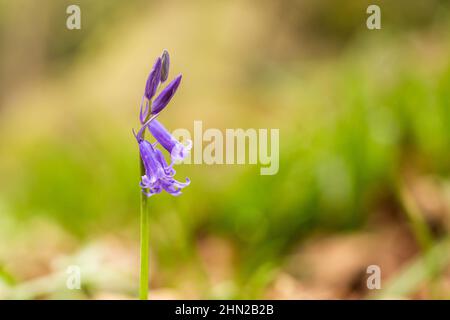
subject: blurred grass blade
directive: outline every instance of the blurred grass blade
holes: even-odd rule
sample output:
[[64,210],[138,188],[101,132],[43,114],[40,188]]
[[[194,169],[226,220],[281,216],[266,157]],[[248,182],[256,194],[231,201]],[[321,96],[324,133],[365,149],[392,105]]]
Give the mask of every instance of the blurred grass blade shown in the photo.
[[395,277],[393,279],[386,287],[381,290],[381,293],[369,296],[370,299],[393,299],[405,297],[418,289],[420,285],[429,279],[429,269],[428,271],[429,261],[433,261],[436,268],[434,270],[434,276],[439,275],[442,271],[450,262],[450,237],[447,237],[430,249],[426,255],[420,257],[408,266]]

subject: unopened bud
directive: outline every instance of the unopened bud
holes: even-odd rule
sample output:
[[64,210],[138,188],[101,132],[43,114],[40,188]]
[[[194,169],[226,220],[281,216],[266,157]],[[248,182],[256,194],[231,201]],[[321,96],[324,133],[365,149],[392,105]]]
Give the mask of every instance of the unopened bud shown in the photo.
[[169,72],[170,60],[169,54],[167,50],[164,50],[161,57],[162,62],[161,75],[160,80],[161,78],[161,82],[163,82],[167,80]]

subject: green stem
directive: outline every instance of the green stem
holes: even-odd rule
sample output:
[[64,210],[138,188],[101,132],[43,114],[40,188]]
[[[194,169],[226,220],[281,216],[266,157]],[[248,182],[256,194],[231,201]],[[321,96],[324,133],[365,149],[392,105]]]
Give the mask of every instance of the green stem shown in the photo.
[[406,186],[401,180],[401,178],[397,178],[396,185],[396,190],[397,196],[405,214],[411,226],[412,232],[416,239],[420,248],[424,254],[433,246],[433,238],[431,230],[430,230],[420,209],[415,202],[415,200],[412,196],[408,190]]
[[[148,199],[146,195],[142,192],[141,193],[140,223],[140,275],[139,296],[140,300],[148,300],[149,274],[149,222],[148,203]],[[148,123],[156,118],[159,114],[149,114],[145,120],[143,126],[145,127]],[[145,168],[141,158],[140,161],[140,176],[145,175]],[[142,133],[142,138],[145,139],[145,129]],[[149,105],[151,111],[151,102],[150,100]]]
[[140,237],[140,281],[139,296],[140,300],[148,300],[149,273],[149,220],[147,206],[148,200],[146,196],[141,191],[141,198]]
[[434,295],[434,293],[439,291],[439,284],[437,281],[439,274],[439,270],[435,256],[428,254],[433,247],[434,242],[433,235],[420,209],[416,203],[414,198],[409,192],[406,185],[402,182],[401,178],[396,178],[396,190],[397,196],[404,210],[403,210],[411,226],[412,232],[416,240],[423,255],[429,283],[431,290],[431,294]]
[[[148,205],[148,199],[146,195],[142,192],[141,193],[140,221],[140,275],[139,296],[140,300],[148,300],[149,274],[149,228]],[[145,173],[145,168],[141,158],[140,160],[140,176],[142,177]],[[145,131],[142,136],[145,137]]]

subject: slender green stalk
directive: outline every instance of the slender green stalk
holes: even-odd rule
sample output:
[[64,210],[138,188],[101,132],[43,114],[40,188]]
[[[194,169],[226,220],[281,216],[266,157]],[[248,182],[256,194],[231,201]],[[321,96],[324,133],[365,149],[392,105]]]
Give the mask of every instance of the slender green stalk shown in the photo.
[[[438,274],[443,272],[450,263],[450,237],[447,236],[434,245],[427,253],[415,259],[416,260],[408,265],[389,281],[387,285],[382,288],[378,294],[378,292],[372,295],[369,295],[369,299],[392,299],[403,298],[415,292],[419,289],[421,284],[429,279],[429,261],[431,260],[436,262],[436,271]],[[435,298],[446,298],[442,295],[439,295]]]
[[141,198],[140,237],[140,279],[139,296],[140,300],[148,300],[149,273],[149,227],[148,206],[147,208],[148,201],[147,197],[141,192]]
[[[148,199],[146,195],[141,191],[140,221],[140,274],[139,297],[140,300],[148,300],[149,274],[149,227],[148,204]],[[143,176],[145,174],[145,170],[144,165],[140,158],[140,176]],[[146,135],[144,131],[143,136]]]
[[[142,191],[141,194],[140,222],[140,275],[139,296],[140,300],[148,300],[149,274],[149,223],[148,202],[148,198]],[[154,115],[149,115],[145,120],[144,126],[157,117],[158,117],[159,113]],[[140,176],[145,175],[145,168],[141,158],[140,161]],[[142,134],[142,138],[145,139],[145,129]],[[149,106],[151,111],[151,102],[149,102]]]
[[417,242],[424,257],[424,266],[427,273],[429,283],[432,296],[436,295],[436,293],[440,291],[438,279],[440,272],[439,273],[438,263],[435,255],[430,255],[429,252],[434,246],[434,239],[431,231],[420,209],[415,202],[415,201],[400,178],[397,178],[396,183],[396,190],[397,196],[404,210],[403,210],[411,226],[412,232]]

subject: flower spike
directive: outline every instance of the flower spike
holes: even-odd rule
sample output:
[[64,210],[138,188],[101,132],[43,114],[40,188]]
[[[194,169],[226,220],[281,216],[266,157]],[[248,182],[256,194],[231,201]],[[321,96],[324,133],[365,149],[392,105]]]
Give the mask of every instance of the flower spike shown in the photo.
[[[169,70],[170,60],[168,52],[164,50],[162,56],[157,59],[150,73],[146,83],[144,95],[141,102],[140,108],[139,119],[141,127],[137,133],[133,130],[134,135],[138,144],[142,165],[140,186],[144,195],[148,197],[163,191],[175,196],[181,194],[181,189],[189,185],[190,181],[187,177],[185,182],[181,182],[174,179],[175,171],[172,164],[183,159],[189,154],[192,144],[189,140],[186,146],[172,136],[168,130],[156,119],[164,108],[168,105],[178,88],[180,84],[182,76],[180,75],[170,82],[152,102],[160,83],[167,80]],[[167,163],[161,151],[155,147],[159,144],[169,152],[171,156],[170,164]],[[147,127],[157,142],[157,143],[151,143],[145,139],[144,134]]]

